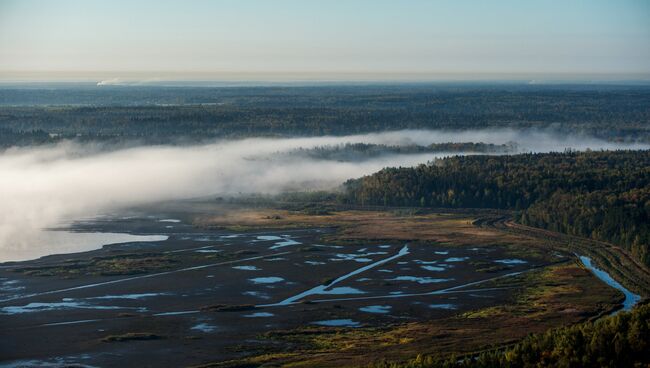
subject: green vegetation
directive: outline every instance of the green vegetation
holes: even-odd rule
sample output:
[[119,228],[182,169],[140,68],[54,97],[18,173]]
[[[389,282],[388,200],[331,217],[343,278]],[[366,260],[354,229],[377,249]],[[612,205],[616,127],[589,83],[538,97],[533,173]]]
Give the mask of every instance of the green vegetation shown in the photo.
[[[43,130],[17,131],[9,129],[4,129],[0,128],[0,147],[21,146],[37,145],[42,144],[55,142],[64,138],[62,137],[52,136]],[[75,137],[69,136],[68,139],[71,139]]]
[[420,84],[416,85],[224,88],[99,88],[93,87],[32,89],[0,88],[0,130],[0,147],[58,141],[69,136],[81,140],[136,140],[146,143],[163,143],[204,140],[218,137],[342,135],[404,129],[456,129],[523,128],[556,129],[564,133],[582,133],[609,140],[626,140],[650,141],[650,89],[642,86],[549,86],[465,84]]
[[518,210],[517,218],[521,223],[610,242],[623,246],[637,259],[650,266],[649,246],[650,242],[650,151],[604,151],[600,152],[573,152],[503,156],[468,156],[443,159],[413,168],[388,168],[369,176],[347,182],[342,201],[352,204],[365,205],[470,208],[492,208]]
[[395,146],[376,144],[354,143],[350,143],[342,145],[330,145],[317,147],[308,149],[300,148],[284,154],[286,156],[292,156],[297,155],[317,159],[344,161],[358,161],[362,160],[390,154],[413,154],[436,153],[464,152],[479,153],[503,153],[514,152],[517,148],[514,143],[497,145],[493,144],[468,142],[450,143],[436,143],[425,146],[410,144],[412,145]]
[[409,363],[381,363],[371,365],[376,368],[435,368],[439,367],[470,368],[505,367],[511,368],[524,367],[646,367],[650,365],[650,356],[648,352],[650,345],[650,305],[642,305],[629,312],[623,312],[616,315],[603,318],[595,322],[586,322],[568,327],[550,330],[544,333],[530,335],[522,341],[507,348],[485,352],[474,356],[455,357],[444,359],[419,356]]
[[621,192],[613,191],[607,189],[584,193],[558,191],[545,200],[537,202],[523,212],[519,219],[525,225],[544,228],[560,232],[602,240],[625,246],[639,260],[646,265],[650,265],[650,253],[648,247],[650,243],[650,187],[646,186]]

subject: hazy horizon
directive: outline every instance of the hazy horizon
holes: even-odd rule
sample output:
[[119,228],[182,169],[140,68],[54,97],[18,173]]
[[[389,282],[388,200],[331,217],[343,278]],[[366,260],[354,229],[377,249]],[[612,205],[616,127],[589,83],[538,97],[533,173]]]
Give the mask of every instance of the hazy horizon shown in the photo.
[[3,0],[0,4],[0,81],[100,81],[118,79],[134,82],[151,81],[214,81],[219,80],[264,81],[333,81],[562,80],[595,81],[650,79],[650,3],[635,0],[552,3],[540,1],[487,3],[478,1],[436,2],[415,0],[403,2],[357,0],[342,2],[280,0],[272,2],[256,0],[207,2],[202,0],[154,2],[101,1],[89,2],[70,0],[50,2]]
[[395,73],[391,72],[381,73],[364,73],[360,72],[338,73],[325,72],[299,73],[250,72],[195,73],[171,72],[154,74],[145,72],[94,72],[80,73],[58,72],[0,72],[0,85],[14,83],[95,83],[100,86],[107,85],[138,86],[174,85],[189,86],[205,84],[218,86],[219,83],[298,83],[324,83],[335,84],[358,83],[414,83],[477,82],[509,82],[535,84],[554,83],[576,83],[580,84],[591,83],[650,83],[650,73]]

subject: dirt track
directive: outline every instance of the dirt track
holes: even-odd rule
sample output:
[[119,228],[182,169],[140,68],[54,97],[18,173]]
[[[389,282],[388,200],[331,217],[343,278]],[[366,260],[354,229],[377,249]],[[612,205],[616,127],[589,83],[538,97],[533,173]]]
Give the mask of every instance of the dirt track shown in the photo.
[[532,237],[544,241],[551,249],[555,249],[591,257],[598,266],[605,270],[624,286],[638,293],[644,297],[650,296],[650,271],[633,258],[626,250],[606,242],[598,241],[518,224],[507,215],[487,216],[479,218],[473,223],[477,226],[497,229],[504,232]]

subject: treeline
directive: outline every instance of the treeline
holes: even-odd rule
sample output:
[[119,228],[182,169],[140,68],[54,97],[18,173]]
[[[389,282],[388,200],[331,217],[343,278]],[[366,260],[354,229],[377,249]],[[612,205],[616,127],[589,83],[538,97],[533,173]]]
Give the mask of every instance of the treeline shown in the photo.
[[646,265],[650,265],[650,187],[646,186],[642,188],[635,188],[627,191],[617,192],[606,190],[598,190],[593,192],[581,193],[559,191],[553,194],[549,199],[537,202],[521,213],[518,220],[525,225],[549,229],[554,231],[606,241],[625,246],[632,254],[636,258]]
[[525,224],[616,243],[625,247],[638,259],[649,266],[648,246],[650,242],[650,151],[614,151],[525,154],[506,156],[459,156],[442,159],[412,168],[389,168],[368,176],[346,182],[342,200],[347,203],[365,205],[509,209],[517,211],[517,220]]
[[550,330],[545,333],[531,335],[515,345],[504,350],[498,350],[482,353],[475,357],[460,359],[456,357],[445,359],[439,359],[420,356],[409,363],[378,364],[370,365],[375,368],[483,368],[502,367],[506,368],[549,367],[600,367],[604,368],[631,367],[650,367],[650,309],[650,305],[642,305],[629,312],[622,312],[614,316],[609,316],[594,322],[588,322],[558,329]]
[[[100,139],[113,138],[139,140],[148,143],[167,143],[176,141],[179,137],[193,140],[219,137],[344,135],[403,129],[445,129],[530,128],[553,129],[568,133],[581,133],[609,140],[627,140],[650,141],[650,87],[609,87],[541,86],[405,85],[393,86],[214,88],[173,88],[51,89],[0,89],[0,129],[18,134],[28,134],[33,131]],[[12,141],[0,135],[0,146],[11,145]],[[66,105],[55,106],[51,104],[81,103],[85,106]]]
[[351,143],[336,145],[327,145],[310,148],[299,148],[282,154],[286,156],[292,156],[296,155],[315,159],[345,161],[359,161],[384,155],[395,154],[413,154],[436,153],[498,153],[502,154],[516,151],[518,146],[514,143],[502,144],[497,144],[478,142],[450,142],[448,143],[436,143],[428,145],[391,145],[359,143]]
[[66,135],[52,134],[40,129],[18,132],[8,129],[0,128],[0,147],[25,146],[47,144],[56,143],[65,139],[73,139],[77,138],[76,135],[72,135],[70,134]]

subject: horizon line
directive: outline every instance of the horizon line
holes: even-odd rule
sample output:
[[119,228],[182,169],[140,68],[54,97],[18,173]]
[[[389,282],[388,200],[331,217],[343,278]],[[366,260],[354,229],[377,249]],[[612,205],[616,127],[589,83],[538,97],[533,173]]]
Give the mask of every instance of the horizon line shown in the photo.
[[508,81],[551,82],[555,81],[602,82],[626,81],[631,82],[650,82],[650,72],[518,72],[510,72],[416,71],[412,72],[396,71],[363,72],[355,71],[197,71],[193,72],[183,71],[89,71],[34,71],[0,70],[0,83],[69,82],[84,82],[137,84],[146,84],[190,82],[283,82],[287,83],[296,82],[432,82],[459,81]]

